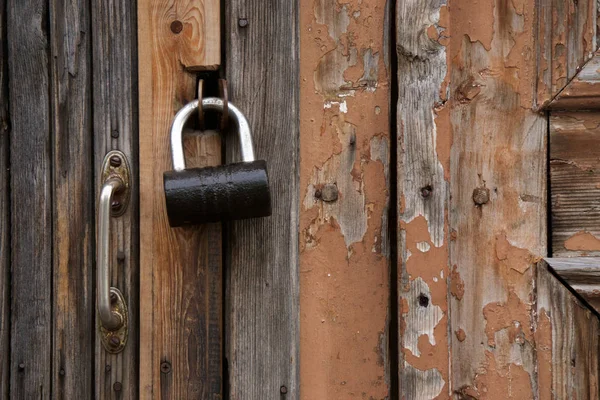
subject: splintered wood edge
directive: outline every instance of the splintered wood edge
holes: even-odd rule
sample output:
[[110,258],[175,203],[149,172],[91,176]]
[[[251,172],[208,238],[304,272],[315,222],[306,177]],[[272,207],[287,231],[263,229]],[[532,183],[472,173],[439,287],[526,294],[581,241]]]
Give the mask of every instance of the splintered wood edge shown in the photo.
[[574,294],[600,318],[600,257],[574,257],[572,258],[547,258],[543,260],[547,265],[549,270]]

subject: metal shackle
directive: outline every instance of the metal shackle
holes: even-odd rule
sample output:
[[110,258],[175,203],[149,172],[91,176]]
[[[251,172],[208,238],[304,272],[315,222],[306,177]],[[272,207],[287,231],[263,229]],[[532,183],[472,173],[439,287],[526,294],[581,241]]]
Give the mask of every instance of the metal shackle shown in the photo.
[[[171,139],[171,147],[173,167],[174,171],[182,171],[186,169],[183,145],[183,128],[187,120],[199,107],[199,100],[196,99],[183,107],[176,115],[172,124],[170,135]],[[242,161],[247,162],[254,162],[255,158],[253,144],[250,126],[244,114],[236,107],[232,103],[228,103],[229,115],[237,125]],[[202,99],[202,109],[223,112],[224,108],[224,104],[223,100],[219,98],[210,97]]]

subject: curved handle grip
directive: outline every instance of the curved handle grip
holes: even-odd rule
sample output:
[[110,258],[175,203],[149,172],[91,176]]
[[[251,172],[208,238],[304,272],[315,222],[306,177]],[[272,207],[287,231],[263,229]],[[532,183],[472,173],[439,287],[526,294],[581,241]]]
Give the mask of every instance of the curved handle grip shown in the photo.
[[111,304],[111,289],[109,284],[110,276],[109,262],[110,256],[110,224],[113,196],[117,191],[124,190],[125,186],[123,182],[120,178],[114,177],[106,181],[102,187],[100,194],[98,210],[98,224],[97,257],[97,282],[98,286],[97,295],[98,311],[100,320],[102,325],[106,330],[113,331],[117,330],[123,326],[124,318],[118,311],[112,309]]

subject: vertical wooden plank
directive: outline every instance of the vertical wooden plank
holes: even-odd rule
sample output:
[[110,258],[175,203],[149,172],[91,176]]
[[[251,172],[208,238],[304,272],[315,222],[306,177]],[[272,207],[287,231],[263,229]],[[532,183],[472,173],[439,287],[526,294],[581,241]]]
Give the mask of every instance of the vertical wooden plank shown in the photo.
[[[42,201],[48,206],[52,205],[52,231],[40,232],[46,235],[53,233],[53,254],[52,305],[53,309],[52,348],[52,398],[93,398],[93,359],[95,292],[93,287],[94,259],[93,165],[90,159],[92,148],[91,113],[91,70],[90,15],[87,1],[80,0],[67,5],[63,2],[52,0],[50,4],[50,23],[51,123],[53,137],[52,166],[52,202],[49,196]],[[30,77],[26,77],[28,81],[36,82]]]
[[48,4],[41,0],[8,0],[7,5],[7,37],[12,38],[8,41],[11,117],[10,151],[11,177],[11,225],[12,229],[11,270],[11,377],[10,382],[11,398],[50,398],[52,313],[52,233],[50,123],[48,53]]
[[[389,10],[386,1],[376,0],[343,3],[320,0],[300,0],[300,187],[290,194],[300,200],[300,361],[300,390],[303,399],[384,398],[390,396],[388,360],[389,283],[390,249],[388,230],[390,135],[389,122],[390,73],[386,58],[389,33],[385,31]],[[257,13],[253,19],[257,21],[244,36],[246,46],[259,38],[273,35],[259,29],[266,16]],[[282,154],[271,163],[282,186],[296,171],[278,167],[275,162],[289,163],[290,155]],[[255,81],[267,60],[253,57],[253,63],[240,66],[241,71],[257,69]],[[272,119],[269,113],[261,114],[272,105],[253,106],[253,112],[269,126]],[[281,17],[289,11],[281,9],[276,12],[278,23],[288,23]],[[291,111],[283,109],[277,113],[292,119]],[[266,148],[271,152],[285,144],[276,143]],[[275,83],[286,77],[270,77],[268,82]],[[233,15],[244,15],[252,10],[246,8]],[[288,135],[278,133],[277,139],[288,140]],[[277,40],[293,42],[294,37],[283,37]],[[294,34],[289,28],[280,28],[282,33]],[[291,143],[285,147],[287,153],[295,150]],[[269,236],[275,246],[285,246]],[[252,91],[249,86],[245,93],[250,98]],[[280,133],[293,130],[279,128]],[[274,186],[279,194],[284,189]],[[259,50],[251,46],[247,52]],[[295,76],[293,69],[286,75]],[[287,209],[279,209],[285,216]]]
[[598,367],[599,363],[598,338],[600,331],[600,322],[594,314],[571,294],[567,288],[550,273],[545,262],[538,264],[537,281],[537,321],[535,337],[537,348],[537,359],[540,366],[538,386],[540,400],[561,399],[596,400],[600,397]]
[[[95,343],[95,396],[99,399],[139,399],[139,393],[139,271],[139,205],[138,167],[138,116],[136,19],[137,13],[136,1],[95,0],[91,4],[92,27],[91,34],[94,72],[93,81],[93,109],[95,185],[95,203],[98,199],[101,186],[101,166],[106,153],[114,149],[122,151],[128,159],[134,181],[129,207],[124,215],[111,221],[112,257],[110,261],[112,285],[120,289],[128,303],[129,311],[129,332],[128,341],[124,351],[116,356],[106,352],[97,335]],[[96,304],[94,289],[94,305]]]
[[[234,0],[225,2],[227,78],[229,82],[231,99],[247,116],[252,127],[256,157],[267,161],[274,214],[268,218],[236,222],[231,224],[227,243],[226,340],[229,375],[229,395],[231,400],[295,399],[299,398],[298,254],[298,55],[298,2],[286,0],[270,1],[267,7],[263,1]],[[239,160],[237,156],[238,141],[232,135],[228,141],[228,161]]]
[[[196,0],[184,3],[171,0],[139,0],[138,7],[140,134],[140,262],[141,271],[140,294],[140,398],[185,399],[189,398],[218,399],[222,397],[221,330],[221,238],[220,223],[198,227],[170,229],[166,215],[162,172],[172,169],[169,141],[169,128],[176,112],[195,97],[196,81],[194,75],[185,72],[184,66],[193,69],[212,69],[219,63],[218,47],[213,43],[220,38],[210,34],[220,23],[220,2],[216,0]],[[196,153],[197,159],[191,155],[194,146],[187,146],[189,167],[218,163],[220,151],[216,140],[212,145],[201,146],[203,154]]]
[[2,355],[0,362],[0,399],[7,400],[9,395],[10,366],[10,218],[9,209],[10,205],[9,148],[10,123],[9,116],[8,78],[7,74],[8,60],[6,36],[6,1],[0,0],[0,351]]
[[450,299],[452,339],[452,389],[461,398],[495,399],[535,398],[538,391],[533,324],[534,316],[533,293],[535,278],[533,265],[538,258],[546,254],[546,147],[547,119],[533,110],[534,84],[537,78],[533,53],[536,45],[533,33],[537,2],[533,0],[517,3],[500,0],[481,2],[459,0],[452,3],[449,64],[451,69],[451,103],[450,115],[453,140],[451,161],[450,246],[452,273],[450,285],[457,289]]
[[[446,47],[449,39],[447,1],[425,2],[414,0],[397,2],[397,28],[398,88],[397,123],[398,138],[397,149],[398,171],[398,229],[399,280],[398,284],[400,339],[399,381],[401,398],[412,399],[448,398],[450,392],[448,321],[448,280],[450,276],[448,265],[448,213],[451,133],[449,127],[448,83]],[[459,297],[459,291],[453,291]]]

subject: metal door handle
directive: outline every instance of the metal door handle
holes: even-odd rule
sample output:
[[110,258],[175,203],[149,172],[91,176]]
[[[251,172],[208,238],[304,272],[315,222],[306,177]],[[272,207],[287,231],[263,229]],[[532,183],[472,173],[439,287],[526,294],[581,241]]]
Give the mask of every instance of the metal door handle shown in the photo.
[[123,350],[127,339],[127,306],[124,298],[120,290],[110,286],[110,267],[111,261],[110,232],[111,218],[121,216],[126,210],[130,195],[130,173],[128,164],[124,154],[119,151],[111,151],[106,155],[102,169],[102,186],[99,197],[98,212],[97,259],[97,301],[100,332],[105,349],[112,353],[117,353]]

